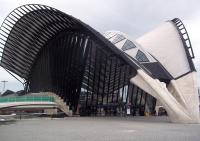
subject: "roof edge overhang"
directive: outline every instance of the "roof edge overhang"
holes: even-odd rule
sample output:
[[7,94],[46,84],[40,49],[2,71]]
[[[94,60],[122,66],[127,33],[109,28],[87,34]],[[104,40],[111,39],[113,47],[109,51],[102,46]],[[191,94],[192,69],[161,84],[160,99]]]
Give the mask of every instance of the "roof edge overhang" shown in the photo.
[[188,62],[192,73],[192,71],[196,71],[194,64],[192,60],[193,59],[195,58],[194,52],[192,46],[189,36],[184,24],[183,23],[179,18],[175,18],[171,20],[171,21],[175,26],[178,32],[184,47],[186,55],[187,55]]
[[[84,29],[88,34],[105,47],[110,48],[113,52],[124,60],[128,64],[132,67],[137,70],[138,66],[133,62],[121,51],[117,48],[101,34],[88,25],[79,20],[56,9],[48,6],[36,4],[28,4],[19,7],[15,9],[6,17],[1,26],[0,35],[0,41],[2,52],[2,56],[0,62],[0,66],[1,66],[10,71],[25,79],[28,79],[29,74],[34,61],[37,55],[40,51],[43,46],[50,40],[52,36],[65,29],[76,28]],[[28,25],[32,24],[32,29],[28,30],[29,29]],[[20,33],[15,32],[20,30]],[[39,33],[39,36],[34,34]],[[42,33],[39,31],[45,31]],[[26,56],[29,55],[29,58]]]

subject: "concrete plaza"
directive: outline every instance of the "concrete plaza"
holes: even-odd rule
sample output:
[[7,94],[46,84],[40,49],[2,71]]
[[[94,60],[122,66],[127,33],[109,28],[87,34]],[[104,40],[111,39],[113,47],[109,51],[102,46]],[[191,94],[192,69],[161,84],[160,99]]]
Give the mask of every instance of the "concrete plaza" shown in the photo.
[[84,141],[146,141],[200,141],[200,124],[178,124],[170,123],[167,117],[68,117],[70,118],[59,119],[39,118],[18,120],[14,122],[0,123],[0,141]]

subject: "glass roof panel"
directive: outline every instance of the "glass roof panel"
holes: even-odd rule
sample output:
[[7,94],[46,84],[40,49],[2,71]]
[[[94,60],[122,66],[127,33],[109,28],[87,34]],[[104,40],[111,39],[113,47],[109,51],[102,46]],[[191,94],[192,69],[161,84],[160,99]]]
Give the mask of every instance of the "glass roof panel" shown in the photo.
[[123,35],[119,34],[118,33],[112,42],[114,44],[115,44],[125,39],[125,37]]
[[138,50],[137,54],[136,55],[136,59],[140,62],[149,62],[149,61],[147,57],[142,51]]
[[122,48],[123,51],[133,48],[135,48],[136,47],[132,41],[128,40],[127,39]]

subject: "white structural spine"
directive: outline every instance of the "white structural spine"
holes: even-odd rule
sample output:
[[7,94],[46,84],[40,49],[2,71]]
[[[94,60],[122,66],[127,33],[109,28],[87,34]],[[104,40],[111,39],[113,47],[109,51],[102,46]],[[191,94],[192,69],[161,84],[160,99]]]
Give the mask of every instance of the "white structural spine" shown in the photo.
[[[138,74],[134,77],[130,79],[131,83],[136,85],[147,92],[161,102],[168,114],[170,119],[172,122],[185,123],[199,123],[199,109],[198,105],[199,105],[197,90],[197,86],[195,78],[197,72],[193,72],[180,79],[184,79],[184,81],[182,80],[171,80],[170,85],[167,87],[165,83],[161,82],[157,79],[154,79],[147,74],[142,70],[138,70]],[[188,86],[184,88],[180,90],[179,91],[180,86],[181,85],[186,85]]]

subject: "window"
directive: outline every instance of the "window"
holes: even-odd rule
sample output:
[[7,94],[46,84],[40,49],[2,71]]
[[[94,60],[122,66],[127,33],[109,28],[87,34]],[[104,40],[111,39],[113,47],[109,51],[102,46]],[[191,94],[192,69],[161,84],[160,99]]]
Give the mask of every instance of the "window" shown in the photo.
[[136,55],[136,59],[140,62],[149,62],[148,58],[146,56],[142,51],[138,50],[137,54]]
[[129,49],[134,48],[136,47],[133,42],[129,41],[131,40],[126,40],[126,41],[123,46],[122,49],[124,51]]
[[103,33],[104,36],[107,37],[110,33],[111,32],[107,32]]
[[113,41],[111,42],[114,44],[115,44],[125,39],[125,37],[123,35],[117,34]]
[[104,36],[108,39],[109,39],[115,36],[117,34],[115,33],[110,32]]

